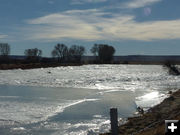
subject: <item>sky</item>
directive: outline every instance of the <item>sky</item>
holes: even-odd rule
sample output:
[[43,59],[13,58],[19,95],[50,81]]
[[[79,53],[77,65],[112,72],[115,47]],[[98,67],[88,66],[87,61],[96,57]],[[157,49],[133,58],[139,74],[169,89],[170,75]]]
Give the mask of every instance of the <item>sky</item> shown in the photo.
[[40,48],[43,52],[43,56],[51,56],[51,52],[57,43],[63,43],[68,46],[75,45],[83,45],[86,49],[86,55],[91,55],[90,50],[94,43],[112,45],[116,50],[115,55],[180,55],[180,7],[179,9],[180,1],[178,0],[0,0],[0,42],[5,43],[9,43],[11,47],[11,55],[24,55],[24,50],[30,48]]

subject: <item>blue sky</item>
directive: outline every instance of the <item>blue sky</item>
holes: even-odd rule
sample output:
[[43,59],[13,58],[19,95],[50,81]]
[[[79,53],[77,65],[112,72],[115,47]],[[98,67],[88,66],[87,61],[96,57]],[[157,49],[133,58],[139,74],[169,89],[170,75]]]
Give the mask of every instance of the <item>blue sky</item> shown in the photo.
[[25,49],[37,47],[43,50],[43,56],[50,56],[51,51],[56,43],[64,43],[69,46],[75,44],[86,46],[87,54],[88,56],[90,54],[89,50],[94,43],[103,43],[113,45],[116,49],[116,55],[137,55],[141,54],[150,55],[180,55],[180,7],[179,9],[180,1],[178,0],[0,0],[0,42],[8,42],[11,46],[11,54],[19,55],[23,55]]

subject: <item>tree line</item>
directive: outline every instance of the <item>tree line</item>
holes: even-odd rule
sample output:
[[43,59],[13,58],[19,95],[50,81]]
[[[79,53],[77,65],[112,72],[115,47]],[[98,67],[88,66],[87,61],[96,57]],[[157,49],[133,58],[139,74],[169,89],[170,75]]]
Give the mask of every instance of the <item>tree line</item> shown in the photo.
[[[56,44],[51,52],[52,60],[61,63],[81,63],[82,56],[86,53],[86,50],[84,46],[77,45],[73,45],[69,47],[67,45],[58,43],[59,44]],[[108,63],[112,61],[113,60],[113,56],[115,52],[115,51],[114,47],[106,44],[94,44],[90,51],[95,57],[94,63]],[[26,62],[29,63],[38,62],[42,62],[44,58],[42,56],[43,51],[37,48],[32,48],[30,49],[26,49],[24,52],[24,56],[26,56]],[[7,43],[0,43],[0,63],[5,63],[9,60],[10,50],[10,45]]]

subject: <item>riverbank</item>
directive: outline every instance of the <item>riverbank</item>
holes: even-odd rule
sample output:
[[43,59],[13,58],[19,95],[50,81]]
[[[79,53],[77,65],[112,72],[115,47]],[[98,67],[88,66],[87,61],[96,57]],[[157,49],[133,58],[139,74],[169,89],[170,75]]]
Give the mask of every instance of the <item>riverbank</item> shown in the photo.
[[[20,69],[24,70],[26,69],[30,69],[45,68],[57,67],[64,66],[76,66],[89,65],[93,65],[93,62],[92,64],[84,63],[34,63],[24,64],[20,63],[22,64],[0,64],[0,70],[7,70]],[[146,65],[148,64],[140,63],[130,63],[128,64],[135,65],[139,64]],[[160,65],[162,64],[152,63],[150,64],[147,65]],[[123,64],[121,63],[110,63],[108,64],[113,64],[117,65],[118,64]],[[103,65],[100,63],[98,64],[96,65]]]
[[[161,103],[148,110],[149,111],[141,116],[136,117],[128,118],[128,122],[126,124],[122,125],[119,127],[119,131],[120,135],[127,135],[131,134],[136,135],[164,135],[165,133],[165,120],[175,120],[179,119],[180,121],[180,90],[177,91],[169,95],[169,97],[167,98]],[[110,133],[106,133],[104,134],[100,134],[103,135],[110,135]]]
[[[0,64],[0,70],[6,70],[21,69],[23,70],[28,69],[46,68],[56,67],[65,66],[75,66],[90,65],[103,65],[103,63],[27,63],[29,64],[18,63],[20,64]],[[104,63],[105,64],[109,64],[116,65],[123,64],[127,65],[125,64],[132,65],[163,65],[163,63]]]
[[77,63],[62,63],[64,64],[58,63],[30,63],[28,64],[0,64],[0,70],[4,70],[19,69],[29,69],[44,68],[54,67],[65,66],[80,66],[83,64]]

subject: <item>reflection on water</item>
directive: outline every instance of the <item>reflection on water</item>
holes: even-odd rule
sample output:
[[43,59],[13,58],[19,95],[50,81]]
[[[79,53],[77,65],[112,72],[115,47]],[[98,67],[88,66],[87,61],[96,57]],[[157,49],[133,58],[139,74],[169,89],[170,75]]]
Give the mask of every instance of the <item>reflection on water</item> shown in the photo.
[[164,94],[157,91],[152,91],[154,92],[151,92],[142,96],[136,98],[136,104],[139,106],[146,108],[151,107],[155,105],[160,103],[160,101],[161,103],[163,99],[167,97],[167,94]]
[[159,92],[158,91],[152,92],[144,95],[144,96],[138,98],[140,99],[147,100],[151,100],[155,98],[158,98],[159,96]]

